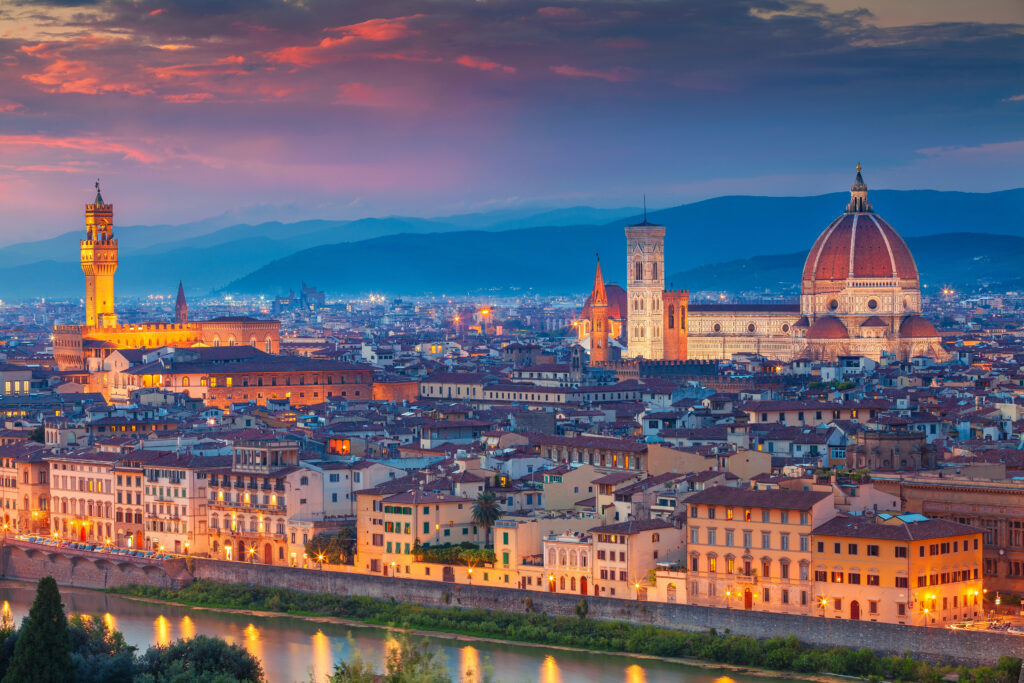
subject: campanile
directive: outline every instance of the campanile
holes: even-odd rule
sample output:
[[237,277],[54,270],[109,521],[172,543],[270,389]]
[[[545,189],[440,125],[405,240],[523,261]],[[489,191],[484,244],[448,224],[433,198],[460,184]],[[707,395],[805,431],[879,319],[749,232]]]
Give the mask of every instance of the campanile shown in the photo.
[[665,226],[648,223],[645,212],[644,220],[638,224],[626,227],[627,248],[628,356],[656,360],[663,359],[663,320],[662,297],[664,290],[664,248]]

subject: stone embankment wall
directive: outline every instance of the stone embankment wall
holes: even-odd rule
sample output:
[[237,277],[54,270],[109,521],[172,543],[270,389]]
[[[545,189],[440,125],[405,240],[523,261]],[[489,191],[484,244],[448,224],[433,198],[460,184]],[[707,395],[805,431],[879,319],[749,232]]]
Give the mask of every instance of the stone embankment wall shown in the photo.
[[35,581],[45,576],[53,576],[59,585],[98,589],[117,586],[136,584],[173,588],[180,588],[194,580],[188,570],[184,559],[162,560],[147,560],[103,553],[54,548],[16,541],[6,541],[0,554],[0,574],[7,579]]
[[[292,589],[302,591],[391,599],[427,606],[462,608],[474,607],[505,612],[526,612],[528,597],[535,612],[573,617],[581,596],[346,573],[260,565],[193,558],[191,573],[183,559],[153,561],[62,549],[44,549],[34,544],[8,540],[0,554],[0,574],[4,578],[34,581],[50,574],[62,585],[98,589],[135,583],[177,589],[197,579]],[[1010,654],[1024,659],[1024,636],[876,623],[675,604],[645,602],[588,596],[588,618],[637,622],[681,630],[729,632],[763,639],[792,634],[805,644],[870,649],[883,654],[909,655],[929,661],[977,666],[994,664],[1000,655]]]
[[[899,625],[675,604],[642,602],[587,596],[588,618],[629,621],[683,630],[704,631],[711,629],[760,638],[794,635],[802,642],[813,645],[867,648],[880,653],[911,656],[933,662],[969,665],[993,665],[1001,655],[1009,654],[1024,658],[1024,636]],[[507,612],[525,612],[529,596],[534,611],[551,615],[574,616],[580,596],[396,578],[196,559],[193,574],[199,579],[293,589],[301,591],[391,599],[427,606],[454,607],[474,607]]]

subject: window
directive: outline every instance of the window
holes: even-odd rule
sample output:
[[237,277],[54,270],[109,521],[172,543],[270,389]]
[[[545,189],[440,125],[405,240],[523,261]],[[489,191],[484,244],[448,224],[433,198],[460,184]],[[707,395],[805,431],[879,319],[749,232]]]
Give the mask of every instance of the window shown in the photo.
[[908,548],[905,546],[896,546],[894,550],[896,558],[908,558]]
[[859,585],[861,582],[861,575],[858,573],[854,573],[852,572],[847,574],[847,583],[855,585]]
[[820,582],[827,582],[828,578],[828,573],[824,570],[816,570],[814,573],[815,579],[813,580]]
[[868,574],[866,578],[867,579],[866,584],[872,586],[876,586],[880,585],[879,575],[875,574]]
[[879,545],[867,545],[867,555],[870,556],[875,557],[879,556]]
[[902,576],[896,576],[895,579],[895,587],[900,588],[909,588],[909,581],[908,577]]
[[771,545],[771,536],[770,532],[762,532],[761,537],[762,535],[762,549],[770,549]]
[[853,555],[858,555],[858,544],[854,543],[848,543],[848,554]]

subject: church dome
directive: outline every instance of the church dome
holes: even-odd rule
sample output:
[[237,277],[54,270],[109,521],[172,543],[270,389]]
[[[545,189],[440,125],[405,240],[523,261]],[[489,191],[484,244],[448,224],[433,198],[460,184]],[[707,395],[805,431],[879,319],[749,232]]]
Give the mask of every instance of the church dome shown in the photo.
[[816,240],[807,257],[803,272],[803,282],[823,281],[832,282],[858,278],[897,279],[907,281],[918,281],[918,270],[909,249],[901,237],[888,223],[875,213],[867,200],[867,189],[858,167],[857,179],[851,187],[851,201],[845,213],[833,221]]
[[833,316],[825,316],[815,321],[808,330],[806,336],[809,339],[845,339],[849,338],[848,330],[844,324],[837,318]]
[[[626,291],[619,286],[614,284],[610,284],[605,286],[608,302],[608,319],[621,320],[626,319],[628,308]],[[582,319],[589,319],[591,315],[591,306],[592,294],[586,299],[581,316]]]
[[916,315],[908,315],[902,322],[899,329],[899,336],[902,338],[915,338],[938,337],[939,335],[936,329],[932,323],[923,317]]

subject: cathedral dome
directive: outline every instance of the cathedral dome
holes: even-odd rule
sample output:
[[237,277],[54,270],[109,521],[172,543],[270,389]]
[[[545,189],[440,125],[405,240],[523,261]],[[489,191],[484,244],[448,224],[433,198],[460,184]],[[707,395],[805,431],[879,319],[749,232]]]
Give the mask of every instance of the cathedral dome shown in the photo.
[[846,326],[837,318],[833,316],[825,316],[815,321],[808,330],[806,336],[809,339],[848,339],[849,335]]
[[[619,286],[614,284],[610,284],[605,286],[608,302],[608,319],[622,320],[626,319],[628,308],[626,291]],[[582,320],[591,318],[591,306],[592,294],[586,299],[581,316]]]
[[916,265],[908,247],[896,231],[884,220],[873,212],[871,205],[867,201],[867,189],[858,167],[857,179],[851,187],[851,200],[845,213],[833,221],[816,240],[807,257],[803,272],[804,283],[821,281],[826,282],[845,281],[852,278],[864,278],[895,279],[915,282],[919,279]]
[[932,323],[923,317],[916,315],[909,315],[902,322],[899,329],[899,336],[902,338],[914,338],[937,337],[940,336]]

